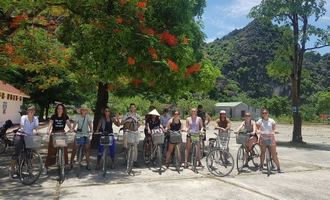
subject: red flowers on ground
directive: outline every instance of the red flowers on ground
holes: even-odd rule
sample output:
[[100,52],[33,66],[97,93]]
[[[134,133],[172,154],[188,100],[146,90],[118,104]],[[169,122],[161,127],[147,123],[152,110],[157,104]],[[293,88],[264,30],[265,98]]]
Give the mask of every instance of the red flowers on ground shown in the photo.
[[156,49],[152,48],[149,48],[148,51],[150,54],[152,58],[152,59],[156,60],[158,57]]
[[161,42],[165,42],[170,46],[175,46],[177,43],[177,38],[176,36],[171,34],[167,32],[163,32],[160,36],[160,40]]
[[179,70],[179,68],[177,64],[171,60],[169,59],[167,59],[167,63],[169,66],[171,71],[176,72],[180,71]]
[[136,62],[135,58],[133,57],[128,57],[128,64],[130,65],[134,65]]

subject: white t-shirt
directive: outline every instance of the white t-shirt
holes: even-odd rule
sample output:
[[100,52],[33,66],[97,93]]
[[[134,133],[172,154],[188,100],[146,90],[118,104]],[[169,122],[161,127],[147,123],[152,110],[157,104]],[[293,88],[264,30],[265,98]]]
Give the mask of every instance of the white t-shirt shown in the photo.
[[24,115],[21,117],[20,124],[22,126],[23,126],[22,130],[25,134],[30,135],[34,134],[33,133],[33,130],[37,128],[38,128],[39,124],[39,122],[38,117],[34,116],[32,122],[29,121],[28,116],[29,115]]
[[187,120],[187,121],[189,125],[188,129],[188,133],[199,133],[202,127],[202,119],[199,117],[194,118],[196,119],[192,119],[192,117],[188,117]]
[[261,133],[264,134],[271,134],[273,131],[273,125],[275,125],[276,124],[274,120],[270,118],[268,118],[268,120],[259,119],[256,124],[260,126]]

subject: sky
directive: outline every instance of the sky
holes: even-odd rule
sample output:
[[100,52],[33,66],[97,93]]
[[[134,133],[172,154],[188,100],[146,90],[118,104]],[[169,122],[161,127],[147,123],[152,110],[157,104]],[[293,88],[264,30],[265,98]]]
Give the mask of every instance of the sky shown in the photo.
[[[204,33],[207,35],[206,42],[212,42],[217,38],[221,38],[229,33],[234,30],[242,28],[252,21],[252,19],[247,17],[248,14],[251,8],[259,4],[262,0],[207,0],[207,5],[204,12],[203,18],[204,28]],[[326,0],[327,4],[326,5],[327,14],[320,19],[317,23],[313,22],[312,24],[320,27],[325,28],[330,25],[330,0]],[[330,53],[330,47],[328,47],[318,50],[322,54],[326,53]],[[308,43],[308,47],[313,47],[315,40],[314,38]]]

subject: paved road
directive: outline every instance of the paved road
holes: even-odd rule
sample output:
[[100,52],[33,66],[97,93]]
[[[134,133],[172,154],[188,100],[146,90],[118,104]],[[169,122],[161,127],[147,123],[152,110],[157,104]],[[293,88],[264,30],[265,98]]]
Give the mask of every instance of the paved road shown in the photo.
[[[179,174],[171,167],[160,175],[154,168],[148,168],[142,165],[139,169],[134,169],[134,176],[129,176],[125,173],[123,165],[123,153],[118,154],[116,169],[110,171],[104,179],[96,170],[84,171],[82,179],[77,179],[73,170],[68,174],[68,178],[61,186],[56,182],[56,167],[51,169],[48,177],[41,177],[34,186],[23,186],[15,180],[9,179],[7,173],[8,159],[12,151],[9,149],[7,153],[0,156],[0,199],[53,199],[175,199],[288,199],[328,199],[330,194],[330,126],[303,126],[304,138],[308,143],[304,148],[292,147],[288,145],[292,129],[290,125],[280,125],[279,129],[280,133],[277,137],[280,144],[278,151],[284,173],[267,176],[258,171],[251,171],[238,175],[235,168],[229,177],[221,178],[216,178],[210,174],[206,168],[200,168],[197,175],[187,168]],[[233,137],[230,143],[230,151],[235,157],[238,146]],[[47,149],[44,148],[40,150],[44,157]],[[211,127],[207,137],[212,137]],[[118,153],[122,146],[118,145]],[[94,164],[96,157],[92,157]],[[234,128],[239,124],[234,123]]]

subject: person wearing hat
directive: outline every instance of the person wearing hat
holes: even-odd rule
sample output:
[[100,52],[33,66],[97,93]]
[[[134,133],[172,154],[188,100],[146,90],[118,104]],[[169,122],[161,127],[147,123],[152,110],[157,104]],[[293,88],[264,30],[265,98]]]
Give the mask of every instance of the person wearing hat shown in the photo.
[[[145,140],[146,142],[144,146],[144,151],[147,155],[144,157],[148,158],[151,156],[149,155],[151,152],[153,147],[152,138],[152,130],[156,129],[160,129],[163,130],[163,126],[161,124],[160,115],[156,109],[154,109],[148,113],[149,119],[146,123],[146,126],[147,132],[145,135]],[[146,160],[147,164],[149,161],[150,160]]]
[[[76,136],[84,137],[86,142],[85,147],[85,152],[87,165],[85,169],[90,170],[90,158],[89,160],[90,152],[90,143],[92,130],[92,121],[88,114],[89,110],[89,109],[86,105],[82,105],[78,110],[78,114],[79,113],[76,117],[74,122],[73,129],[76,129]],[[77,146],[76,141],[76,137],[75,138],[73,143],[73,147],[70,162],[71,167],[73,166],[73,162],[75,157]]]
[[24,137],[24,135],[33,135],[35,131],[36,136],[37,134],[38,136],[38,130],[39,122],[38,118],[35,114],[36,110],[34,105],[29,105],[27,109],[27,115],[23,115],[21,118],[20,123],[20,128],[16,134],[15,133],[14,140],[15,149],[11,162],[11,174],[13,178],[17,178],[17,174],[14,174],[15,170],[15,167],[17,158],[21,151],[23,147]]
[[226,111],[225,110],[221,110],[219,113],[219,118],[216,122],[216,126],[215,129],[219,129],[218,130],[226,132],[231,129],[231,121],[227,118],[226,113]]

